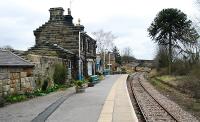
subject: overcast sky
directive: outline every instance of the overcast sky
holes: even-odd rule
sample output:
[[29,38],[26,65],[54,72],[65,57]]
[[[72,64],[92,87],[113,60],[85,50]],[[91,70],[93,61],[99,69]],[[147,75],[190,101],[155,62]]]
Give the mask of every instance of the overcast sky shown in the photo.
[[[102,29],[105,31],[112,31],[112,33],[118,37],[114,42],[117,47],[122,50],[123,48],[128,46],[132,48],[133,54],[136,58],[143,59],[153,59],[156,49],[156,45],[148,36],[147,29],[150,25],[157,13],[164,8],[177,8],[181,10],[185,13],[190,17],[193,17],[196,10],[193,0],[73,0],[71,7],[72,9],[72,15],[74,18],[74,23],[77,23],[79,17],[81,20],[81,24],[84,25],[86,30],[89,34],[95,31]],[[6,0],[2,0],[0,4],[0,47],[6,45],[11,45],[14,49],[26,50],[35,44],[35,38],[33,34],[33,30],[34,30],[46,22],[49,18],[49,8],[56,7],[62,7],[66,10],[69,6],[70,0]],[[67,14],[67,11],[64,12]]]

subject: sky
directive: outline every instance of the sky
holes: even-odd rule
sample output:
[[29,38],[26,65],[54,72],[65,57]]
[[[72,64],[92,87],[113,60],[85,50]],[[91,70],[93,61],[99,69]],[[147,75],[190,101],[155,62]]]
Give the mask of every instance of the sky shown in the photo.
[[[147,28],[148,28],[158,12],[165,8],[177,8],[184,12],[188,17],[192,19],[195,15],[196,11],[196,7],[193,0],[73,0],[71,3],[71,7],[72,15],[74,19],[73,22],[77,23],[79,17],[81,20],[81,24],[85,26],[85,31],[90,35],[91,33],[102,29],[106,32],[112,31],[113,34],[117,37],[113,43],[122,51],[126,47],[130,47],[134,56],[138,59],[153,59],[156,53],[156,44],[152,41],[148,35]],[[7,45],[9,45],[15,49],[22,50],[26,50],[31,47],[35,45],[35,38],[33,34],[33,30],[34,30],[49,20],[49,9],[55,7],[62,7],[66,10],[64,14],[67,14],[67,10],[70,6],[70,0],[6,0],[2,0],[0,4],[0,47]]]

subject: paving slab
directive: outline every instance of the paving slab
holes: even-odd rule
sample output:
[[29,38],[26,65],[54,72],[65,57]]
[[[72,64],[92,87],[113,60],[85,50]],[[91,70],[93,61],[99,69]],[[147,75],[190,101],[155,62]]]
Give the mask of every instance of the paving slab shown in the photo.
[[[97,122],[106,98],[107,97],[109,93],[111,88],[113,85],[121,75],[113,75],[111,76],[106,76],[105,80],[104,80],[92,87],[87,88],[85,92],[83,93],[76,94],[72,96],[63,102],[63,104],[59,106],[55,112],[51,114],[51,116],[45,121],[50,122]],[[107,106],[108,111],[111,110],[110,106],[114,106],[114,104],[108,102],[108,108]]]
[[42,112],[46,110],[46,108],[47,108],[54,103],[59,99],[75,92],[75,90],[74,88],[70,88],[64,91],[60,91],[52,93],[51,93],[46,96],[37,97],[27,101],[22,102],[9,105],[2,108],[0,108],[0,122],[29,122],[31,121]]
[[121,75],[120,79],[119,77],[118,79],[112,87],[112,88],[106,100],[102,110],[100,116],[98,120],[98,122],[138,122],[138,120],[137,118],[130,99],[127,88],[126,81],[128,75]]

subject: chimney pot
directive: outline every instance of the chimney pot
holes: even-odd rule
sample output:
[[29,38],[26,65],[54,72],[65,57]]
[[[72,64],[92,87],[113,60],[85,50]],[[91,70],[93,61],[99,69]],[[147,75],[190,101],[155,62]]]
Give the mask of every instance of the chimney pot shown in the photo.
[[71,15],[71,11],[69,7],[68,10],[68,15]]

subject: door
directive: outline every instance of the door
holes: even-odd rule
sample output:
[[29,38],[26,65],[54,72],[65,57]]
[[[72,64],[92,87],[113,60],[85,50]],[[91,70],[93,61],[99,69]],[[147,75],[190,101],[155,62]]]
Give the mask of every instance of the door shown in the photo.
[[92,62],[88,62],[88,75],[91,76],[92,74],[93,67],[92,66]]

